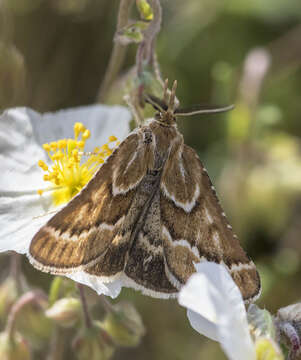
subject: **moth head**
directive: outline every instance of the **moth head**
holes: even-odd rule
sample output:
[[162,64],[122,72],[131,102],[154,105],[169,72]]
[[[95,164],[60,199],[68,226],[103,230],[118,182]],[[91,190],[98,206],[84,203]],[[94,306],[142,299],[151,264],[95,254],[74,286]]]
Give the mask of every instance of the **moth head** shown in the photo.
[[222,106],[210,105],[206,105],[200,104],[192,106],[188,108],[179,108],[179,102],[175,95],[177,86],[177,81],[175,80],[172,87],[172,91],[168,90],[168,79],[165,79],[164,86],[163,99],[160,99],[155,96],[149,94],[145,95],[145,101],[152,105],[157,112],[155,116],[156,120],[166,125],[172,125],[176,123],[176,116],[189,116],[197,114],[208,114],[224,112],[234,109],[234,105]]
[[166,79],[164,83],[163,99],[162,100],[152,95],[145,95],[145,100],[152,105],[157,112],[155,116],[156,120],[166,125],[172,125],[176,123],[176,119],[175,112],[180,102],[177,100],[175,95],[177,86],[177,80],[174,81],[171,91],[168,88],[168,79]]

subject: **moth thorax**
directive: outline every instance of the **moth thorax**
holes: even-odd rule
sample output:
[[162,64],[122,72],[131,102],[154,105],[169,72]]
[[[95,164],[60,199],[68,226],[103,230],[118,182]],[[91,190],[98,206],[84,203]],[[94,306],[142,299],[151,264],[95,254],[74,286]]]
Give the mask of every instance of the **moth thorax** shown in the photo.
[[175,117],[173,112],[169,111],[163,111],[165,112],[160,112],[156,114],[156,120],[157,120],[162,123],[166,125],[174,125],[176,122],[176,117]]

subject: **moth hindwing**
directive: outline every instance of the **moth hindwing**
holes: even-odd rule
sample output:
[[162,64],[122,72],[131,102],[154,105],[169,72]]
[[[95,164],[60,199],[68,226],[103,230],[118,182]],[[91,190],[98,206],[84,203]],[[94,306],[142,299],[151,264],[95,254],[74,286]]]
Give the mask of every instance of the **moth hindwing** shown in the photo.
[[159,104],[159,115],[131,133],[112,154],[84,189],[45,225],[39,231],[32,240],[29,253],[29,258],[33,265],[41,270],[55,274],[65,274],[83,271],[101,277],[101,281],[108,282],[120,276],[125,281],[125,285],[137,289],[148,295],[166,298],[175,296],[180,288],[195,271],[194,263],[207,260],[223,264],[229,271],[242,293],[244,300],[253,300],[260,293],[260,280],[254,264],[244,252],[232,230],[220,205],[206,170],[201,163],[195,151],[183,143],[183,137],[177,130],[175,119],[175,85],[170,96],[168,105]]

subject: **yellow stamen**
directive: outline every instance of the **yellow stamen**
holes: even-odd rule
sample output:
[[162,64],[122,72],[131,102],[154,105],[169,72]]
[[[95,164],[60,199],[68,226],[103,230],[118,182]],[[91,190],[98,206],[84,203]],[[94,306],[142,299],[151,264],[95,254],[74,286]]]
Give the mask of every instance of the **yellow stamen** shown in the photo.
[[83,140],[86,140],[91,137],[89,136],[91,135],[89,130],[87,129],[86,129],[83,134],[82,137]]
[[75,123],[74,127],[74,131],[75,139],[77,139],[77,137],[78,137],[80,133],[85,131],[85,127],[82,123],[78,122],[76,123]]
[[104,144],[101,148],[101,150],[107,151],[108,149],[109,151],[109,145],[108,144]]
[[45,171],[49,170],[48,169],[48,167],[43,160],[39,160],[38,163],[39,167],[40,167]]
[[109,139],[110,142],[113,142],[117,140],[118,139],[114,136],[110,136]]
[[79,141],[78,140],[77,145],[80,149],[83,149],[85,145],[85,142],[83,141]]
[[[109,143],[114,142],[118,139],[114,136],[110,136],[108,142],[100,148],[96,147],[92,153],[86,153],[84,149],[86,141],[91,135],[90,131],[81,123],[74,123],[74,139],[63,139],[43,145],[44,150],[48,153],[49,158],[53,162],[52,166],[48,166],[43,160],[39,160],[38,165],[45,172],[43,179],[51,183],[53,190],[53,199],[56,206],[69,201],[74,196],[85,186],[108,156],[113,152],[113,148],[110,148]],[[36,192],[41,196],[44,191],[40,189]],[[82,160],[86,157],[85,161]]]
[[68,139],[67,144],[67,150],[70,155],[75,148],[76,148],[77,144],[76,140],[72,139]]
[[48,152],[50,151],[50,145],[48,143],[44,143],[46,144],[43,144],[43,149]]
[[66,139],[62,139],[64,140],[59,140],[58,143],[58,147],[61,149],[65,149],[67,147],[67,143]]
[[64,154],[60,151],[56,151],[58,152],[54,153],[53,157],[52,155],[53,160],[59,160],[63,158],[64,156]]
[[51,142],[50,144],[50,148],[52,151],[56,151],[57,149],[57,142]]

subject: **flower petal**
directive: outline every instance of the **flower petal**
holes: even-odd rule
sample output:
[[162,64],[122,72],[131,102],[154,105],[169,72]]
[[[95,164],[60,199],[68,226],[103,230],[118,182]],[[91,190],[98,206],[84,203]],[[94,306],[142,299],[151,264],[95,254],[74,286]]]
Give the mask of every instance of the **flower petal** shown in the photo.
[[[0,118],[0,160],[1,166],[0,189],[0,196],[4,196],[8,192],[13,192],[14,196],[19,192],[36,191],[43,183],[41,170],[37,165],[38,159],[47,160],[47,154],[35,141],[32,128],[29,117],[24,108],[16,108],[5,111]],[[38,114],[30,109],[27,109],[33,115]]]
[[[250,360],[255,359],[255,349],[249,333],[246,313],[241,293],[228,272],[224,266],[208,262],[196,264],[197,273],[191,276],[191,277],[181,290],[179,296],[179,303],[184,306],[190,309],[189,320],[193,320],[191,325],[200,333],[220,342],[229,359],[234,360],[242,359]],[[191,311],[196,313],[192,315]],[[211,327],[207,325],[210,323]]]
[[[26,113],[26,109],[18,108],[5,111],[0,118],[0,160],[1,164],[0,191],[0,251],[14,250],[21,253],[26,253],[32,237],[42,224],[47,221],[50,216],[43,217],[34,219],[37,216],[49,212],[51,205],[50,195],[45,194],[42,199],[37,193],[37,189],[44,187],[41,171],[37,165],[39,159],[46,160],[46,154],[44,150],[36,144],[34,137],[30,120]],[[30,109],[28,109],[31,115],[36,113]]]
[[100,296],[101,294],[115,298],[120,294],[123,284],[121,277],[111,281],[112,282],[105,282],[108,280],[105,280],[100,277],[93,275],[91,275],[83,271],[79,272],[77,272],[72,274],[66,275],[66,276],[75,281],[88,286],[95,290]]
[[100,146],[108,141],[109,136],[114,135],[121,141],[128,135],[130,129],[129,127],[129,123],[131,119],[131,114],[127,108],[120,106],[93,105],[63,110],[52,113],[39,114],[29,109],[27,109],[36,139],[39,144],[53,141],[64,138],[73,138],[73,126],[75,122],[81,122],[91,131],[91,136],[86,144],[86,151],[92,151],[96,146]]
[[54,214],[51,207],[52,202],[51,195],[44,194],[42,198],[36,193],[18,193],[16,194],[10,193],[0,197],[0,252],[12,250],[21,253],[27,253],[32,238],[39,228],[49,220]]
[[188,309],[187,312],[187,316],[192,327],[198,332],[215,341],[219,341],[217,325],[213,322],[209,321],[204,317],[196,312],[193,311]]

